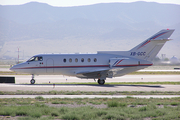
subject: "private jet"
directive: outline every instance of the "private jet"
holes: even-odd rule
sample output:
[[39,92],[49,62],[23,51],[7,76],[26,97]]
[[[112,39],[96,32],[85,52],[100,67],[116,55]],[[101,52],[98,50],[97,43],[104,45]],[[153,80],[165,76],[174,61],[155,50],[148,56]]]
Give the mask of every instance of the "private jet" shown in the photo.
[[141,43],[130,50],[128,51],[99,51],[95,54],[39,54],[32,57],[30,59],[23,63],[15,65],[14,66],[10,68],[10,70],[21,73],[27,73],[32,75],[32,79],[30,81],[31,85],[35,83],[34,75],[57,75],[74,76],[83,79],[92,79],[97,80],[100,85],[104,85],[106,78],[110,78],[122,76],[124,75],[147,67],[153,65],[152,61],[156,56],[165,43],[170,40],[169,38],[174,31],[174,29],[163,29],[157,33]]

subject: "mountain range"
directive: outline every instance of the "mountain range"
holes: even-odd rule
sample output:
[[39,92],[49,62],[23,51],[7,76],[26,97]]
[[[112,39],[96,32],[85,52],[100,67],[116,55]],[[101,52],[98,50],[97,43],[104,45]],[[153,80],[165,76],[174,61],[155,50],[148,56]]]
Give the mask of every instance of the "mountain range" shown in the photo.
[[128,50],[141,42],[160,30],[166,28],[172,28],[176,30],[172,36],[174,40],[167,43],[164,47],[160,52],[160,54],[165,54],[169,57],[175,55],[180,58],[180,54],[176,51],[180,51],[180,5],[170,4],[163,4],[152,2],[144,2],[122,3],[105,3],[90,5],[71,7],[56,7],[43,3],[34,2],[30,2],[22,5],[0,5],[0,58],[6,57],[8,56],[13,57],[17,57],[17,48],[20,48],[20,57],[23,58],[29,57],[35,54],[43,53],[47,53],[82,52],[92,52],[106,50],[104,51],[121,50]]

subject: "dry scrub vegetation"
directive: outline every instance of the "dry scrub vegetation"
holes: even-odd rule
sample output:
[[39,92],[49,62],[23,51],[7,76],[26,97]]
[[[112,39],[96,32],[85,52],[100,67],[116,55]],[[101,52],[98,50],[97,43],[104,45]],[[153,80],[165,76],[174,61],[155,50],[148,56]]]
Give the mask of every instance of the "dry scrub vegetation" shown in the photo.
[[111,99],[105,98],[92,98],[94,99],[86,98],[83,99],[79,98],[74,99],[66,98],[56,98],[46,99],[40,96],[39,96],[34,99],[30,98],[25,98],[27,99],[22,98],[0,99],[0,119],[12,119],[29,120],[33,119],[44,120],[54,119],[81,120],[86,120],[90,119],[99,120],[104,119],[111,120],[109,119],[117,120],[146,119],[151,120],[151,119],[155,120],[168,119],[166,120],[173,119],[180,119],[180,98],[176,98],[168,99],[170,98],[159,99],[149,98],[151,99],[134,98],[130,97],[124,98],[115,98]]

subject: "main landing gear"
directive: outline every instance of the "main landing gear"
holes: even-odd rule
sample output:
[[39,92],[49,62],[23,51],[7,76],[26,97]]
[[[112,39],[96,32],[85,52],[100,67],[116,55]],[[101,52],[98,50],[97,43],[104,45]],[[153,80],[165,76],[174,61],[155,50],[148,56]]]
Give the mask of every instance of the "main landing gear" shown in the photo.
[[34,74],[32,74],[32,79],[30,81],[31,84],[34,84],[35,82],[34,78]]
[[104,85],[105,81],[104,79],[98,79],[98,84],[100,85]]

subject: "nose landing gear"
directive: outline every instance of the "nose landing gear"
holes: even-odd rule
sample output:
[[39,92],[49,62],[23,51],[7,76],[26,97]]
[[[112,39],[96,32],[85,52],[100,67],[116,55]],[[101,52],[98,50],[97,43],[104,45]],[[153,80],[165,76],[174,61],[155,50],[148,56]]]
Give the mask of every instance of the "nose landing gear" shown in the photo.
[[34,74],[32,74],[32,79],[30,81],[31,84],[34,84],[35,82],[34,78]]

